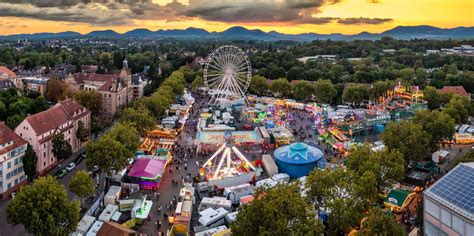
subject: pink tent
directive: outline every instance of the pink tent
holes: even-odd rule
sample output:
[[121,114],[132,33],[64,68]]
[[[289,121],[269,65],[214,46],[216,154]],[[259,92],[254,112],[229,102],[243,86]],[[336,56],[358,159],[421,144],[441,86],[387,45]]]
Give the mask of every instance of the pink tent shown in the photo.
[[159,177],[163,174],[166,163],[166,161],[151,159],[143,158],[137,160],[134,165],[131,169],[128,175],[132,177],[151,179],[155,179]]

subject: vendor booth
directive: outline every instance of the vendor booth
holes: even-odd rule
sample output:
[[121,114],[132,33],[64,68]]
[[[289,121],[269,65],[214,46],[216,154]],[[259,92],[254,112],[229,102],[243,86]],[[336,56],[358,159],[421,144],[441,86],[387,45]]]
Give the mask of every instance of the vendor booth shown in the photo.
[[159,186],[161,177],[165,169],[166,165],[166,161],[147,158],[143,158],[137,160],[129,172],[128,176],[136,183],[140,185],[140,189],[147,190],[157,190]]

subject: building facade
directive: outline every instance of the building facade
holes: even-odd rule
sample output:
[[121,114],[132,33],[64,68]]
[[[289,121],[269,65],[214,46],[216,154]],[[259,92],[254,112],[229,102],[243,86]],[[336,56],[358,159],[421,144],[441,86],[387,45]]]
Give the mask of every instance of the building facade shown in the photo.
[[72,99],[66,99],[66,100],[59,102],[51,108],[45,111],[27,117],[15,128],[15,132],[30,144],[31,144],[37,156],[37,170],[40,175],[55,167],[58,163],[58,161],[52,152],[52,141],[55,136],[59,134],[63,134],[65,139],[71,144],[73,152],[79,151],[86,144],[80,142],[76,137],[79,121],[83,122],[84,128],[90,131],[90,111]]
[[2,122],[0,124],[0,192],[2,200],[6,200],[10,197],[12,192],[19,190],[19,188],[27,183],[27,178],[24,172],[22,160],[23,157],[27,148],[28,143]]
[[121,107],[133,100],[132,79],[131,73],[128,68],[128,64],[126,60],[124,62],[124,67],[119,74],[106,74],[84,73],[71,74],[66,77],[65,81],[73,91],[82,90],[99,92],[102,100],[101,111],[106,114],[112,115]]
[[469,163],[462,163],[458,165],[444,176],[427,189],[424,193],[424,235],[429,236],[469,236],[474,235],[474,162]]
[[43,95],[44,97],[47,87],[47,83],[49,79],[50,78],[42,77],[35,77],[31,76],[33,77],[26,77],[21,79],[22,83],[19,84],[21,84],[21,88],[20,86],[19,89],[27,91],[36,91],[40,93],[42,97]]

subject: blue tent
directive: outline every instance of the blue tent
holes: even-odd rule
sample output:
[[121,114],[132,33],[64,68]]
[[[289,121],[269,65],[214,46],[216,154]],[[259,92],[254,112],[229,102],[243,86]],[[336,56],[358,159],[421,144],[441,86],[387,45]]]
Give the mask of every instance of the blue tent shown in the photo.
[[323,153],[320,149],[313,146],[310,146],[304,143],[294,143],[289,145],[281,147],[276,150],[274,154],[276,163],[280,171],[280,172],[288,174],[292,178],[298,178],[303,176],[307,176],[317,165],[319,169],[320,168],[324,168],[325,161],[323,157]]

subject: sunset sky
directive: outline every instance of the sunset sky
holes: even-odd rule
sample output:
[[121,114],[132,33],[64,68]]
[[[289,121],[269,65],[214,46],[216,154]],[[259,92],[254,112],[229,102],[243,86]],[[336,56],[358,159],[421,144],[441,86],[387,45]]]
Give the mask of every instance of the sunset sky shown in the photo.
[[399,25],[430,25],[445,28],[450,28],[460,26],[474,26],[474,0],[307,0],[0,0],[0,34],[4,35],[9,34],[70,31],[85,33],[95,30],[112,29],[121,33],[137,28],[147,28],[151,30],[164,29],[183,29],[189,27],[203,28],[209,31],[222,31],[230,27],[238,25],[253,29],[257,28],[266,31],[275,30],[286,33],[302,33],[306,32],[327,33],[342,33],[351,34],[366,31],[374,33],[384,31]]

